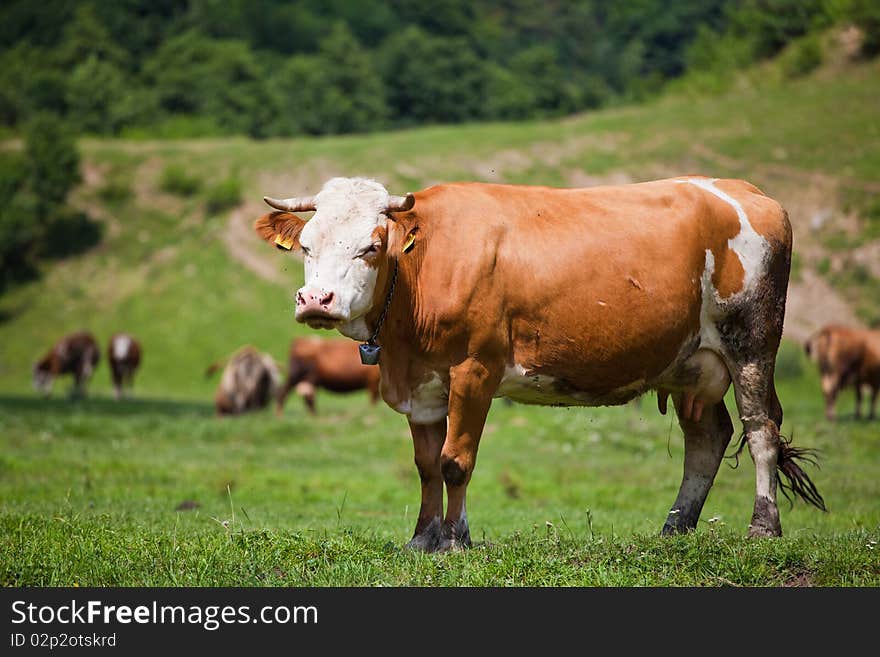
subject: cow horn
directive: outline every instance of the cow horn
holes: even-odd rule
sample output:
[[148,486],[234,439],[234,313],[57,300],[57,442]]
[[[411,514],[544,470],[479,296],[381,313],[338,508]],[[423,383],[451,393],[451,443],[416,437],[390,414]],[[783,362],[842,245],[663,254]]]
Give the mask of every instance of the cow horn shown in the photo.
[[415,205],[415,198],[412,193],[408,193],[404,196],[389,196],[388,202],[386,206],[386,212],[398,212],[410,210]]
[[268,197],[262,199],[270,206],[279,210],[290,212],[301,212],[314,211],[316,208],[314,195],[300,198],[294,197],[281,200]]

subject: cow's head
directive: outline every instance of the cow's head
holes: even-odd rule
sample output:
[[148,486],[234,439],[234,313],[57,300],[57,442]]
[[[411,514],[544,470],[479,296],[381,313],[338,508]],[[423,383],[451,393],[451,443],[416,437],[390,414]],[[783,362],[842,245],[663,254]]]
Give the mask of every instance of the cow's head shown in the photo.
[[32,374],[32,380],[35,390],[47,395],[51,392],[53,380],[53,375],[48,358],[44,358],[33,365]]
[[[255,222],[255,229],[262,238],[282,249],[301,250],[304,261],[304,285],[296,293],[296,320],[315,328],[336,328],[349,337],[363,340],[369,337],[365,318],[375,304],[377,282],[387,279],[390,213],[408,210],[413,207],[415,200],[411,193],[403,197],[390,195],[379,182],[361,178],[333,178],[326,183],[316,196],[281,200],[265,198],[266,203],[280,211],[263,216]],[[315,215],[308,222],[292,213],[314,211]]]

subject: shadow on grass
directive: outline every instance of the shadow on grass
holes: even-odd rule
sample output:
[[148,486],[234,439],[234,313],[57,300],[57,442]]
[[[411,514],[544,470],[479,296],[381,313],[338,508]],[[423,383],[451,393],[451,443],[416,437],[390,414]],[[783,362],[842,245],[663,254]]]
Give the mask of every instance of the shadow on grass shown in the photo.
[[214,415],[213,403],[188,400],[181,400],[146,398],[137,398],[118,400],[106,397],[91,397],[84,399],[73,399],[63,396],[56,396],[45,398],[39,396],[9,395],[0,395],[0,413],[22,413],[33,414],[38,413],[55,415],[73,412],[85,412],[97,415],[120,416],[152,415],[209,417]]

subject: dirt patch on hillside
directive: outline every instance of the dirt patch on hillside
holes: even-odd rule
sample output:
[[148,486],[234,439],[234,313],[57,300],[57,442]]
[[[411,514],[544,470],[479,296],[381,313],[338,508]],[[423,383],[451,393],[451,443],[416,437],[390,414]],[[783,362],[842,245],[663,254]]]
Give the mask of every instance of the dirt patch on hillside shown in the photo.
[[822,278],[814,272],[805,270],[800,281],[790,283],[786,308],[784,335],[791,339],[802,342],[820,328],[831,321],[852,326],[863,326],[850,305]]
[[249,202],[235,209],[230,215],[223,236],[224,243],[232,258],[263,279],[281,285],[289,284],[291,279],[282,270],[280,266],[281,258],[294,258],[290,253],[282,254],[259,239],[253,229],[254,220],[266,212],[258,204]]
[[244,203],[231,212],[223,236],[223,241],[233,259],[264,280],[290,287],[292,278],[287,270],[292,266],[300,266],[300,261],[296,254],[278,251],[260,240],[253,229],[254,220],[272,210],[261,200],[263,195],[282,198],[294,194],[305,196],[316,193],[326,180],[338,174],[328,163],[319,161],[308,169],[285,174],[265,173],[259,175],[251,187],[256,193]]
[[122,225],[118,218],[107,209],[105,205],[96,199],[97,191],[106,183],[106,167],[100,167],[92,162],[85,160],[82,167],[82,184],[75,189],[71,195],[71,205],[84,212],[90,217],[103,223],[106,229],[103,243],[96,248],[102,249],[107,240],[117,237],[122,231]]

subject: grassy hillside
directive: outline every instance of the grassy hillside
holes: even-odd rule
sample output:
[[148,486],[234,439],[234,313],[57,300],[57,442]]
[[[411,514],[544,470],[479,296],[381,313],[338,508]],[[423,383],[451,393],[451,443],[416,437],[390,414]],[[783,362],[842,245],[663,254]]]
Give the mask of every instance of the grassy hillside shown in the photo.
[[[665,541],[654,539],[680,481],[682,445],[679,429],[646,398],[638,408],[564,410],[496,405],[491,414],[468,504],[471,528],[480,551],[443,558],[398,553],[413,526],[419,490],[405,420],[385,407],[370,407],[364,397],[319,396],[319,418],[307,419],[294,399],[280,421],[264,413],[224,422],[211,417],[214,381],[203,378],[205,366],[247,342],[282,358],[292,336],[310,332],[292,321],[292,291],[302,283],[300,261],[257,243],[248,226],[264,208],[260,197],[313,193],[331,175],[369,175],[399,194],[439,181],[469,179],[569,186],[664,177],[686,173],[746,177],[788,206],[796,229],[796,287],[820,289],[849,301],[865,321],[877,317],[879,273],[869,257],[880,242],[876,196],[880,191],[880,65],[874,62],[782,83],[770,75],[742,81],[725,94],[694,98],[681,92],[645,106],[606,111],[553,122],[430,128],[369,136],[275,141],[88,141],[83,144],[86,177],[75,202],[106,224],[105,239],[96,250],[48,268],[42,279],[0,297],[0,582],[7,584],[459,584],[880,584],[878,551],[880,451],[877,423],[824,423],[816,374],[795,345],[787,345],[780,392],[786,411],[786,429],[799,444],[823,449],[823,469],[813,473],[832,510],[827,514],[782,502],[784,540],[766,548],[742,539],[751,509],[755,472],[747,455],[737,471],[723,467],[703,515],[701,536]],[[99,365],[88,402],[68,403],[61,380],[52,401],[38,400],[30,387],[30,365],[61,334],[80,327],[92,329],[103,345],[114,330],[130,330],[145,344],[145,359],[136,383],[137,399],[120,404],[111,400],[107,363]],[[231,180],[239,184],[243,202],[229,211],[206,210],[217,183]],[[819,303],[806,303],[810,310],[788,322],[803,329],[827,317]],[[188,191],[172,182],[188,176],[200,183]],[[186,499],[201,505],[193,512],[174,511]],[[840,401],[845,419],[851,412],[851,395]]]
[[[246,226],[263,210],[261,196],[312,193],[331,175],[370,175],[399,192],[446,180],[472,179],[565,185],[654,178],[693,172],[748,178],[788,206],[795,227],[797,276],[817,270],[845,291],[854,285],[861,299],[876,292],[879,272],[869,266],[853,280],[841,280],[854,250],[880,242],[876,201],[880,176],[880,67],[877,63],[847,70],[847,74],[739,89],[732,94],[699,99],[673,96],[643,107],[601,112],[559,122],[443,127],[357,137],[258,142],[240,140],[160,142],[90,141],[83,144],[87,182],[77,195],[80,204],[107,223],[107,237],[96,251],[51,268],[42,280],[0,298],[0,391],[26,391],[30,364],[62,332],[81,326],[91,327],[102,341],[116,328],[130,329],[145,340],[147,360],[140,383],[142,392],[202,397],[212,387],[199,379],[206,364],[248,341],[281,356],[292,333],[304,330],[291,322],[290,292],[299,285],[300,263],[260,247]],[[203,192],[182,198],[159,189],[163,171],[174,164],[201,180],[205,189],[229,177],[239,180],[245,203],[235,217],[243,235],[235,241],[267,264],[284,284],[264,280],[228,256],[228,215],[206,213]],[[110,386],[105,369],[98,378],[96,390]],[[876,308],[864,302],[863,319],[873,319]],[[816,217],[830,217],[815,229]]]
[[[97,251],[48,270],[44,280],[0,299],[0,340],[5,345],[0,363],[0,390],[22,391],[30,363],[61,331],[89,325],[103,341],[116,327],[129,329],[145,339],[150,366],[143,369],[142,390],[199,396],[208,388],[197,379],[205,364],[247,341],[280,355],[295,328],[290,319],[289,291],[298,285],[299,262],[250,245],[289,280],[288,291],[262,280],[230,259],[224,239],[228,218],[206,213],[200,193],[184,199],[159,189],[164,168],[176,164],[208,187],[230,177],[240,180],[245,202],[239,222],[246,225],[262,210],[261,195],[313,193],[329,175],[368,175],[381,180],[391,189],[405,191],[443,180],[475,179],[558,185],[593,184],[604,180],[645,179],[691,172],[748,178],[790,207],[804,267],[817,267],[828,254],[816,255],[809,247],[844,233],[854,242],[880,238],[880,217],[871,216],[868,195],[877,193],[880,179],[880,66],[873,64],[848,70],[848,74],[740,89],[728,95],[697,99],[676,95],[644,107],[602,112],[560,122],[444,127],[358,137],[259,142],[241,140],[161,142],[92,141],[84,143],[87,185],[78,193],[81,204],[108,223],[107,239]],[[833,220],[819,232],[810,230],[810,220],[819,212],[830,212]],[[803,204],[818,186],[824,194],[811,208]],[[123,199],[109,204],[101,198]]]

